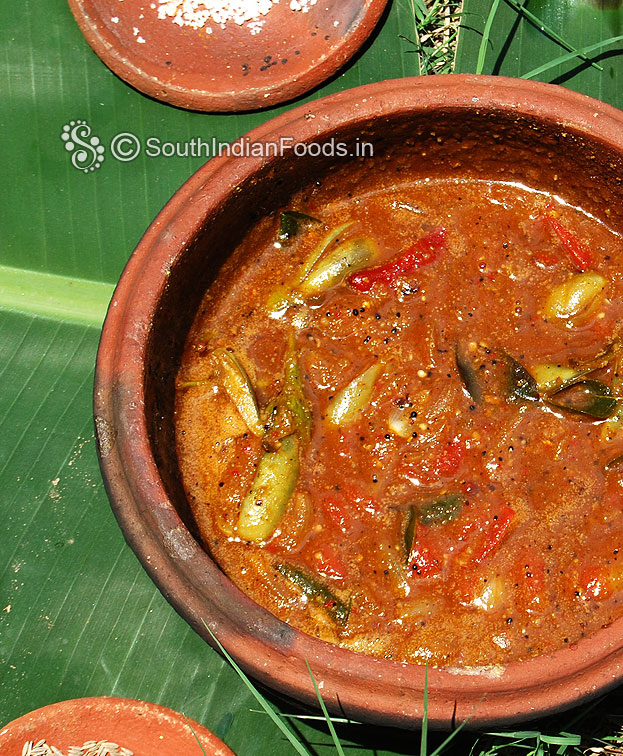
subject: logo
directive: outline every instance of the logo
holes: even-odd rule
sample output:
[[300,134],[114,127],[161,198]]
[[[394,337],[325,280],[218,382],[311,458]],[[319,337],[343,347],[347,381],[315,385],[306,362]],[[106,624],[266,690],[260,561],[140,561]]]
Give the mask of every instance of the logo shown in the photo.
[[118,161],[125,162],[130,162],[136,158],[141,153],[141,143],[137,136],[130,132],[121,132],[114,137],[110,145],[111,153]]
[[270,159],[292,152],[297,156],[355,158],[373,157],[374,148],[372,143],[363,141],[359,137],[347,142],[341,142],[332,137],[321,142],[297,142],[294,137],[285,135],[274,141],[254,141],[247,135],[230,142],[221,142],[214,135],[207,140],[199,136],[182,141],[168,141],[152,135],[142,138],[130,131],[118,132],[105,146],[98,136],[93,135],[90,125],[84,120],[71,120],[63,126],[60,136],[66,152],[70,154],[73,167],[88,175],[101,167],[107,154],[118,163],[130,163],[138,158],[198,158],[209,159],[213,157]]
[[92,130],[85,120],[76,120],[64,125],[60,136],[67,152],[71,153],[71,164],[77,169],[87,173],[92,172],[96,169],[100,168],[105,158],[105,148],[97,136],[91,136]]

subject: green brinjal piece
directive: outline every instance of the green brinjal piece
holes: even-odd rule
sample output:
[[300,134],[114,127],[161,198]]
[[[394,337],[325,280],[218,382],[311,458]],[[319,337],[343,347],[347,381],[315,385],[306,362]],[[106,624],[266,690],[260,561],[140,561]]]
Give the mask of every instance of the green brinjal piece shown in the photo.
[[429,526],[442,525],[457,519],[461,512],[465,503],[465,497],[457,493],[443,495],[431,502],[409,506],[407,514],[403,541],[405,560],[408,564],[417,532],[417,525],[418,521],[424,525]]
[[337,427],[342,427],[355,421],[370,402],[376,381],[382,369],[381,363],[375,363],[335,394],[329,405],[326,417],[330,424]]
[[367,265],[379,254],[378,246],[372,237],[360,236],[351,239],[347,239],[318,260],[298,287],[301,294],[306,297],[318,294],[335,285],[339,284],[347,274],[354,272]]
[[295,432],[303,444],[309,443],[312,427],[312,416],[310,404],[304,394],[302,377],[295,347],[294,335],[290,334],[285,357],[284,378],[283,387],[280,393],[270,404],[267,410],[268,418],[266,432],[263,439],[263,444],[266,449],[271,450],[278,448],[282,438]]
[[545,302],[543,310],[546,319],[553,322],[560,322],[571,327],[579,326],[591,320],[596,314],[602,303],[608,283],[607,279],[595,271],[588,271],[574,274],[553,288]]
[[456,364],[459,374],[468,393],[477,404],[481,404],[489,397],[518,402],[535,401],[539,399],[538,383],[522,364],[504,351],[479,344],[462,341],[457,343],[455,351]]
[[351,601],[345,602],[339,598],[328,588],[315,577],[295,566],[285,563],[278,563],[274,567],[279,573],[299,588],[312,600],[323,607],[329,616],[339,625],[346,625],[350,614]]
[[532,367],[532,374],[536,381],[539,392],[545,393],[554,392],[574,382],[586,374],[590,370],[576,368],[554,363],[543,363]]
[[478,404],[482,403],[484,397],[482,384],[479,378],[472,358],[469,353],[467,342],[460,342],[456,344],[455,353],[455,358],[458,371],[466,390],[473,400]]
[[556,392],[547,398],[547,402],[552,406],[596,419],[607,419],[613,414],[617,407],[617,400],[613,395],[610,387],[598,380],[586,379],[577,382]]
[[274,314],[286,309],[295,303],[302,301],[300,292],[295,289],[304,282],[314,267],[336,240],[355,223],[350,221],[329,229],[306,259],[297,274],[290,280],[282,284],[272,291],[267,300],[267,307],[269,312]]
[[282,440],[279,450],[270,452],[266,450],[261,456],[251,488],[242,503],[237,526],[237,533],[242,539],[255,542],[265,540],[272,536],[280,522],[297,482],[299,469],[299,442],[294,434]]
[[250,430],[255,436],[263,436],[264,430],[260,418],[255,394],[249,378],[241,364],[231,351],[221,348],[217,348],[212,352],[218,363],[220,376],[223,386]]
[[320,260],[324,258],[326,252],[342,235],[354,225],[354,221],[350,221],[335,227],[331,228],[320,241],[306,259],[294,282],[295,287],[303,283],[308,277]]
[[617,400],[617,405],[611,416],[605,422],[601,430],[601,441],[608,442],[620,437],[623,432],[623,391],[623,355],[620,354],[620,349],[618,349],[614,362],[614,371],[612,381],[612,392]]

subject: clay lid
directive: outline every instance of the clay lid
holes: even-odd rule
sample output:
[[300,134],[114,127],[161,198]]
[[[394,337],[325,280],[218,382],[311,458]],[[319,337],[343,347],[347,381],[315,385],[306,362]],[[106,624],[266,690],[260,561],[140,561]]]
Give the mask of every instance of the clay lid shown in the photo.
[[31,743],[35,746],[43,740],[39,748],[34,748],[34,753],[47,756],[45,745],[49,746],[49,753],[54,754],[52,746],[65,756],[73,745],[82,756],[90,751],[84,744],[106,742],[110,747],[101,749],[104,756],[127,756],[130,751],[135,756],[171,756],[178,753],[187,756],[234,756],[233,752],[206,728],[181,714],[161,706],[141,701],[110,697],[96,697],[64,701],[41,708],[17,719],[0,729],[0,753],[4,756],[21,756],[29,751],[25,744]]
[[268,107],[303,94],[333,75],[360,47],[372,31],[387,4],[387,0],[285,0],[270,6],[275,0],[264,0],[269,12],[239,23],[244,16],[220,24],[191,12],[184,17],[179,9],[183,4],[175,0],[150,2],[106,0],[69,0],[69,5],[86,39],[103,62],[123,79],[147,95],[180,107],[206,111],[242,111]]

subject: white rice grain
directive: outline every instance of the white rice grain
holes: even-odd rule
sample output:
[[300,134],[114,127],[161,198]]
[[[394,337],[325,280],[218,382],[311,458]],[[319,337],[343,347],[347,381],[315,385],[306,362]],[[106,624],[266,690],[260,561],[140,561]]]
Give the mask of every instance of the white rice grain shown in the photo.
[[[158,0],[157,6],[158,18],[163,19],[171,18],[172,22],[180,26],[188,26],[195,29],[203,29],[209,22],[218,25],[221,29],[225,29],[227,23],[232,22],[240,26],[246,25],[251,32],[257,34],[263,26],[263,18],[269,13],[273,6],[278,4],[280,0],[223,0],[219,2],[215,0]],[[311,6],[315,5],[318,0],[290,0],[289,7],[292,11],[308,12]],[[208,34],[213,30],[207,28]]]
[[22,749],[22,756],[134,756],[132,751],[115,743],[106,740],[96,741],[87,741],[81,746],[70,746],[66,754],[65,754],[55,747],[47,744],[44,738],[36,742],[27,740]]

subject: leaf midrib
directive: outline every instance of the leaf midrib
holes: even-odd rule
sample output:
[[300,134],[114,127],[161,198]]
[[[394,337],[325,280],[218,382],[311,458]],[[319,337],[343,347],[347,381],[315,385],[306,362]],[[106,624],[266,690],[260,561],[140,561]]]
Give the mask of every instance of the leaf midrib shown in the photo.
[[104,320],[114,289],[112,284],[84,279],[26,270],[0,265],[0,311],[16,312],[59,321],[74,323],[89,327],[100,328]]

